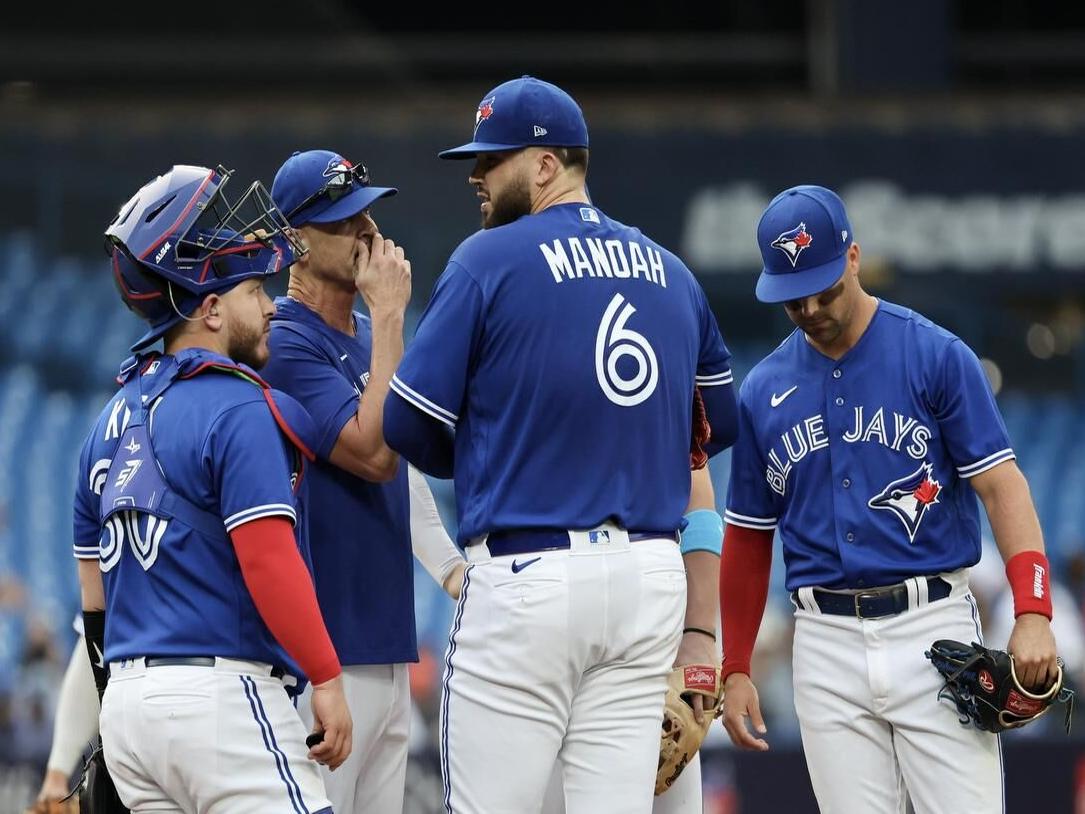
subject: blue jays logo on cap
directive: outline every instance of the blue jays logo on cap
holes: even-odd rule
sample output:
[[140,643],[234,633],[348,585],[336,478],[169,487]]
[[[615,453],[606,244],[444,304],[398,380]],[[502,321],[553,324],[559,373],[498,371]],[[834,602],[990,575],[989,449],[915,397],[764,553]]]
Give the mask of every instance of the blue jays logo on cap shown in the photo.
[[379,198],[396,194],[397,189],[372,186],[368,172],[364,165],[352,162],[336,152],[325,150],[310,150],[294,153],[285,161],[276,174],[272,188],[272,196],[292,226],[299,227],[307,223],[329,223],[347,219],[367,209]]
[[772,200],[761,217],[757,230],[757,239],[763,262],[763,269],[757,283],[756,294],[760,301],[772,303],[793,301],[817,294],[833,286],[843,275],[847,265],[847,251],[852,242],[850,226],[843,202],[835,193],[825,187],[804,185],[784,190]]
[[869,508],[891,511],[901,520],[909,536],[909,541],[913,542],[923,517],[931,506],[939,502],[938,497],[942,489],[941,485],[932,475],[933,464],[924,463],[916,471],[905,477],[890,482],[880,493],[869,500],[868,504]]
[[541,146],[588,147],[587,127],[581,109],[570,95],[555,85],[530,76],[524,76],[500,85],[487,93],[477,107],[472,141],[462,146],[440,152],[440,157],[450,159],[472,158],[479,153],[511,151],[534,145]]
[[327,167],[323,172],[322,176],[329,179],[327,186],[332,187],[349,187],[352,181],[352,176],[353,164],[347,159],[337,156],[329,160]]
[[770,246],[782,251],[788,256],[794,268],[800,254],[812,243],[813,239],[807,230],[805,223],[800,223],[797,227],[781,234]]
[[482,121],[489,119],[493,112],[493,106],[496,97],[492,96],[481,102],[477,110],[475,120],[475,129],[476,133]]

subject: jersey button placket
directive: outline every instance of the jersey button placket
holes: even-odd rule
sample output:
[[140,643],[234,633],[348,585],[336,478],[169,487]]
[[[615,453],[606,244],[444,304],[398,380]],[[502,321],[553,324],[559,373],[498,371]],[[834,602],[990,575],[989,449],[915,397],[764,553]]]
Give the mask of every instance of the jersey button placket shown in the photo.
[[[830,407],[827,417],[831,435],[830,451],[834,450],[839,454],[831,456],[830,462],[835,482],[841,491],[851,489],[851,478],[846,472],[851,451],[841,438],[847,429],[846,411],[844,409],[847,399],[841,394],[843,374],[841,368],[835,367],[826,379],[827,402],[836,408]],[[836,493],[833,500],[837,532],[842,543],[839,547],[840,565],[845,573],[849,573],[849,558],[846,549],[855,543],[855,533],[846,526],[841,529],[841,524],[851,521],[849,503],[842,494]]]

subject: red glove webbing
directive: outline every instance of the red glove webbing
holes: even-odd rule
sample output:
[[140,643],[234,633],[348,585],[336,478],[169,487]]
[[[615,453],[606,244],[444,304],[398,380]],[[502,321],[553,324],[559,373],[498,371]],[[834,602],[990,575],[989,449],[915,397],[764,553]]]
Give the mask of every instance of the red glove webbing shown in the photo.
[[772,556],[773,530],[758,530],[727,524],[724,536],[719,580],[723,646],[722,679],[726,678],[730,673],[739,672],[749,675],[751,657],[766,604]]
[[1035,550],[1026,550],[1014,555],[1006,564],[1006,573],[1014,598],[1015,617],[1028,613],[1037,613],[1051,619],[1053,615],[1049,574],[1050,567],[1047,559],[1043,552]]
[[274,637],[298,664],[313,685],[318,685],[341,674],[341,666],[325,626],[316,597],[312,579],[299,553],[290,521],[284,515],[260,518],[235,527],[230,534],[246,585],[261,617]]

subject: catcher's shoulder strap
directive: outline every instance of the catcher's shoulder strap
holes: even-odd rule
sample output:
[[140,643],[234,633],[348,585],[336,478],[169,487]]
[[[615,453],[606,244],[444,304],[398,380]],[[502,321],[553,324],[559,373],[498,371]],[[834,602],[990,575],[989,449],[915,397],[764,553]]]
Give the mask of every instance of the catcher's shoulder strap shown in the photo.
[[104,525],[118,512],[135,510],[164,519],[176,518],[188,526],[210,535],[221,535],[224,530],[221,518],[199,507],[171,488],[154,453],[148,422],[154,403],[182,374],[176,357],[155,355],[137,358],[118,377],[122,384],[121,391],[129,416],[110,464],[100,498],[99,509],[100,522]]
[[283,392],[273,388],[249,367],[220,359],[188,361],[182,365],[181,379],[188,379],[204,373],[217,373],[236,376],[258,386],[272,416],[280,430],[305,460],[315,461],[314,449],[316,445],[317,431],[311,417],[297,400]]
[[177,357],[155,355],[137,358],[121,372],[122,393],[130,418],[120,438],[101,493],[99,515],[103,525],[117,512],[135,510],[164,519],[176,518],[186,525],[208,535],[219,536],[225,533],[222,518],[198,506],[172,488],[155,455],[148,420],[154,403],[176,382],[207,374],[233,375],[258,386],[274,420],[300,457],[299,471],[304,472],[303,462],[314,460],[312,440],[316,434],[312,419],[296,400],[272,388],[249,368],[229,362],[216,355],[194,352]]

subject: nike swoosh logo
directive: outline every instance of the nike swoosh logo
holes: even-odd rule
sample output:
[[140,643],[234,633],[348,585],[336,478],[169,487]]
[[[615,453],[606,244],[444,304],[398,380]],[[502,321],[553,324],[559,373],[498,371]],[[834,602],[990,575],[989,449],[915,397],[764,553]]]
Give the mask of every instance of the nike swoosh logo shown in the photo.
[[777,407],[797,389],[797,384],[780,395],[772,394],[770,400],[771,405],[773,408]]
[[98,659],[94,664],[101,669],[104,669],[104,656],[102,651],[97,644],[92,642],[92,645],[96,653],[97,653]]
[[345,360],[347,359],[349,354],[344,354],[340,356],[340,360]]
[[515,559],[511,566],[512,573],[518,573],[534,563],[539,561],[542,557],[537,557],[519,564]]

